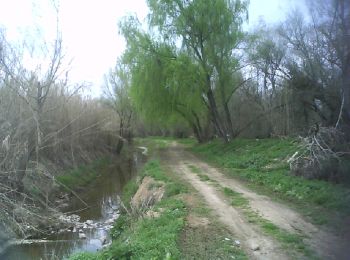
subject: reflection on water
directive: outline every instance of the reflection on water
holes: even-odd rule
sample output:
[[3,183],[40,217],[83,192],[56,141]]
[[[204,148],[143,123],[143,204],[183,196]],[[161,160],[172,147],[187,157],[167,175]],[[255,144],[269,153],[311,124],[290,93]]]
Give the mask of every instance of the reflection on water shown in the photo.
[[116,162],[110,165],[109,168],[100,173],[100,176],[83,192],[78,195],[90,206],[86,210],[77,211],[85,208],[82,202],[76,198],[72,198],[70,205],[66,212],[78,211],[74,213],[80,216],[80,222],[84,222],[91,219],[95,223],[91,226],[84,226],[83,231],[88,239],[79,239],[79,230],[69,231],[65,231],[61,233],[46,237],[46,239],[55,242],[50,242],[26,245],[13,246],[8,251],[1,259],[12,260],[26,260],[49,259],[63,259],[73,253],[84,251],[94,252],[102,248],[104,238],[108,235],[108,231],[111,227],[111,219],[118,209],[118,198],[124,185],[132,178],[136,175],[138,169],[142,164],[145,158],[141,153],[134,153],[132,158],[124,161],[116,160]]

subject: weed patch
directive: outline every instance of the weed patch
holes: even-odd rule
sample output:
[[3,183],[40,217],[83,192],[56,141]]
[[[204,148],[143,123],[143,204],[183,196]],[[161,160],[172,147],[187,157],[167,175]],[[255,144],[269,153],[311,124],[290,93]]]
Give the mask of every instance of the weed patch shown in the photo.
[[234,191],[233,190],[226,187],[224,189],[223,187],[223,192],[226,196],[231,198],[231,204],[232,206],[243,207],[241,208],[250,206],[249,205],[249,201],[245,198],[239,193]]
[[167,197],[171,197],[180,194],[187,193],[188,191],[188,190],[187,186],[183,185],[182,183],[176,182],[171,182],[166,184],[166,188],[164,196]]
[[94,180],[99,176],[99,172],[105,170],[110,163],[110,160],[107,158],[102,158],[104,159],[97,160],[90,164],[80,166],[74,169],[61,174],[56,177],[57,181],[62,184],[66,187],[70,189],[77,189],[77,188],[85,186],[90,183]]
[[191,171],[192,172],[196,174],[197,174],[201,181],[211,181],[211,180],[208,175],[204,174],[203,174],[201,169],[193,165],[188,165],[188,167]]
[[[169,198],[162,201],[158,206],[163,209],[162,214],[156,218],[145,218],[129,224],[129,228],[121,230],[123,231],[107,250],[103,251],[101,254],[101,259],[119,259],[127,256],[136,259],[179,259],[180,252],[177,246],[177,241],[179,233],[182,229],[184,224],[184,218],[186,214],[186,209],[183,202],[180,199]],[[120,223],[118,227],[125,228]]]
[[141,174],[141,178],[145,176],[149,176],[158,181],[166,182],[170,181],[169,177],[168,177],[160,166],[160,164],[159,160],[150,160],[145,166]]
[[211,180],[208,175],[202,174],[198,174],[199,177],[201,181],[210,181]]

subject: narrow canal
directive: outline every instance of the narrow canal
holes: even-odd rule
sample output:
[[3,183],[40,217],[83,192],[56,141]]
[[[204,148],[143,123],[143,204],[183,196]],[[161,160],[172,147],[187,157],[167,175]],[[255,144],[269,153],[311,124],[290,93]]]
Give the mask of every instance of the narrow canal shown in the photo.
[[54,234],[44,237],[42,242],[27,244],[17,245],[10,247],[2,258],[6,260],[24,260],[53,259],[64,259],[77,252],[84,251],[94,252],[101,249],[102,247],[110,242],[109,231],[112,227],[114,220],[118,217],[119,213],[118,196],[120,196],[123,188],[126,183],[135,176],[145,160],[145,154],[144,156],[138,148],[138,151],[133,153],[129,159],[122,161],[118,160],[109,166],[108,170],[101,172],[98,178],[81,192],[79,193],[79,197],[88,204],[88,208],[78,199],[74,197],[70,200],[70,206],[64,211],[73,212],[80,217],[79,221],[80,225],[74,228],[62,230],[58,234]]

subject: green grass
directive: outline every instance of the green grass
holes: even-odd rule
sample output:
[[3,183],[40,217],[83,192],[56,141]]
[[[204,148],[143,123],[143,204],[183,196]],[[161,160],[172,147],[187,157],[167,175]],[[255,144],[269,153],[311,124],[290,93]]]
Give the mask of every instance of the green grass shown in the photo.
[[194,145],[194,144],[198,143],[196,139],[194,138],[182,138],[180,139],[176,139],[177,142],[189,147]]
[[346,213],[350,213],[350,190],[343,186],[324,181],[316,180],[308,180],[301,177],[290,175],[289,167],[287,160],[298,148],[298,142],[294,139],[263,139],[257,140],[237,139],[228,144],[224,144],[218,141],[213,141],[207,144],[193,146],[192,151],[202,156],[209,161],[214,163],[220,167],[226,169],[229,174],[247,181],[256,187],[261,188],[266,192],[281,195],[282,198],[292,201],[305,203],[331,210],[340,211]]
[[130,203],[131,199],[138,189],[138,185],[139,186],[136,180],[134,179],[132,179],[123,187],[122,194],[121,198],[125,206],[130,207]]
[[244,214],[247,218],[248,222],[257,225],[261,228],[264,233],[274,238],[280,242],[287,249],[291,249],[296,252],[301,253],[309,257],[313,257],[313,254],[310,250],[303,242],[303,237],[298,234],[294,234],[280,228],[271,222],[265,219],[251,209],[249,205],[249,200],[243,197],[242,194],[235,191],[226,187],[221,189],[226,196],[231,199],[231,204],[232,206],[240,208]]
[[[208,217],[212,212],[201,202],[195,203],[195,208],[191,208],[184,201],[183,197],[194,191],[188,184],[184,182],[177,176],[165,171],[158,160],[150,160],[144,167],[141,173],[141,178],[145,176],[149,176],[165,184],[165,194],[163,200],[157,203],[152,210],[160,213],[160,216],[155,218],[142,218],[135,216],[130,216],[124,213],[116,221],[111,231],[112,243],[109,247],[96,253],[88,253],[84,252],[73,255],[69,258],[75,260],[130,259],[238,259],[247,259],[242,249],[233,244],[234,239],[231,236],[231,234],[216,222],[204,228],[188,228],[186,224],[186,218],[190,212]],[[137,189],[137,182],[134,180],[124,187],[123,194],[123,202],[128,205],[133,195]],[[231,237],[229,241],[226,240],[227,237]]]
[[183,185],[182,183],[176,182],[170,182],[166,184],[166,187],[164,196],[167,197],[171,197],[179,194],[183,194],[188,192],[188,190],[187,186]]
[[[160,212],[160,216],[156,218],[142,218],[134,217],[124,214],[118,218],[111,232],[113,242],[111,246],[104,250],[95,254],[91,254],[83,253],[72,256],[71,259],[79,260],[82,259],[172,259],[181,259],[181,253],[178,246],[179,237],[185,223],[185,218],[187,214],[187,210],[183,201],[176,196],[187,191],[186,186],[170,179],[160,165],[159,160],[151,160],[145,166],[142,172],[141,176],[149,176],[159,181],[166,182],[166,194],[164,199],[155,205],[153,210]],[[126,187],[123,192],[124,203],[129,204],[131,198],[137,189],[137,185],[135,181],[131,181]]]
[[160,166],[160,161],[155,159],[150,161],[144,166],[142,173],[140,175],[142,179],[142,177],[147,176],[151,177],[156,180],[158,181],[167,182],[170,180],[168,176],[164,173],[164,171]]
[[249,201],[245,198],[239,193],[234,191],[233,190],[226,187],[224,189],[223,187],[223,192],[226,196],[231,198],[231,205],[233,206],[242,207],[246,207],[249,205]]
[[197,167],[193,165],[188,165],[188,167],[193,173],[200,174],[202,171]]
[[[263,218],[249,208],[243,210],[249,222],[257,225],[261,228],[264,233],[274,238],[280,242],[285,249],[291,249],[295,252],[300,253],[304,255],[309,258],[315,258],[315,254],[311,251],[309,247],[304,244],[303,239],[304,237],[299,234],[289,232],[285,230],[280,228],[271,222]],[[294,252],[289,252],[292,254]],[[297,257],[297,255],[294,256]]]
[[179,259],[180,253],[177,244],[178,237],[184,225],[184,218],[186,215],[186,209],[184,204],[181,200],[174,198],[167,198],[159,203],[157,206],[163,208],[162,212],[158,218],[145,218],[131,223],[129,227],[123,230],[122,234],[115,240],[113,242],[109,249],[105,250],[101,255],[102,259],[119,259],[125,257],[131,257],[135,259]]
[[98,259],[96,254],[95,253],[83,252],[82,253],[78,253],[71,256],[70,257],[69,259],[72,260],[94,260]]
[[87,185],[97,178],[98,177],[100,172],[103,171],[108,168],[108,164],[109,165],[111,161],[107,158],[103,158],[86,165],[82,165],[74,169],[68,171],[61,174],[56,177],[57,181],[70,189],[76,189]]
[[211,180],[208,175],[204,174],[198,174],[199,177],[201,181],[211,181]]
[[188,165],[188,167],[193,173],[197,174],[201,181],[212,181],[209,177],[208,175],[202,173],[201,169],[193,165]]
[[119,217],[112,231],[112,236],[114,239],[111,246],[101,252],[94,254],[87,254],[85,253],[72,256],[71,259],[77,260],[94,259],[180,259],[181,252],[178,248],[177,242],[181,231],[183,228],[185,222],[186,210],[184,203],[180,200],[175,198],[167,198],[159,203],[157,206],[163,209],[159,217],[155,218],[145,218],[134,220],[130,220],[126,221],[123,217]]

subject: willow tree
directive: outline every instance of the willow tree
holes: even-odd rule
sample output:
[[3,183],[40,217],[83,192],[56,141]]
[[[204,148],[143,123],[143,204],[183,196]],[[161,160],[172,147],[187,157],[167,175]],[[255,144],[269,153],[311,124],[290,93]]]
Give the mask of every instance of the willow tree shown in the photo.
[[[226,141],[229,141],[229,136],[233,134],[230,112],[227,106],[227,101],[238,86],[228,85],[228,77],[233,74],[239,69],[239,65],[234,58],[234,53],[243,36],[242,29],[242,24],[247,18],[247,11],[248,1],[232,0],[218,0],[214,1],[200,0],[148,0],[148,4],[150,9],[150,25],[168,42],[176,46],[180,41],[182,44],[182,49],[200,68],[201,72],[197,80],[201,83],[196,86],[202,94],[204,104],[209,108],[212,121],[218,135]],[[224,118],[219,112],[220,105],[224,107]],[[214,94],[219,92],[219,96]],[[222,100],[221,104],[218,99]],[[231,87],[231,91],[227,90]]]
[[131,84],[130,95],[136,109],[147,121],[155,123],[168,124],[181,120],[186,122],[192,129],[199,142],[206,140],[205,127],[207,124],[207,110],[203,104],[201,94],[198,87],[202,72],[197,65],[187,54],[180,51],[173,45],[163,41],[158,41],[150,35],[140,30],[136,19],[130,17],[121,24],[121,30],[127,41],[127,49],[123,57],[123,62],[128,66],[131,77]]

